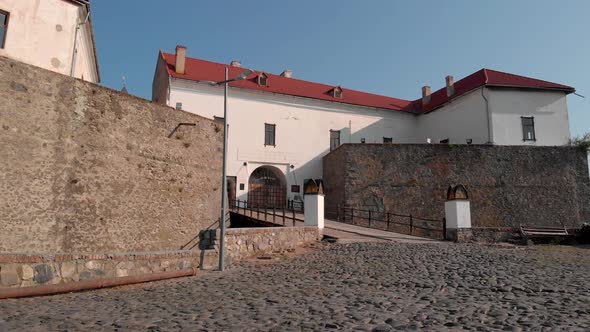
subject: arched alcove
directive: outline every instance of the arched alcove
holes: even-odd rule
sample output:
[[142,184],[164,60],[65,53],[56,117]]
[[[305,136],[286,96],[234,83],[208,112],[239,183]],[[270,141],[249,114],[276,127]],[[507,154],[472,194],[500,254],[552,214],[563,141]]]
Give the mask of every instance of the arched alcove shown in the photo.
[[278,168],[270,166],[261,166],[253,171],[249,178],[248,187],[248,203],[249,207],[273,208],[281,208],[285,207],[287,194],[286,189],[286,180],[284,175]]

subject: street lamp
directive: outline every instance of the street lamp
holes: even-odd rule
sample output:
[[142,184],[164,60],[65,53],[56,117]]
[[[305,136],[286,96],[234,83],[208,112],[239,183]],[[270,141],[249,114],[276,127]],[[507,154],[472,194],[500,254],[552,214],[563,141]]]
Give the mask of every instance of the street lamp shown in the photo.
[[250,70],[246,70],[236,77],[232,79],[228,79],[229,73],[229,69],[226,65],[224,80],[219,82],[214,82],[210,84],[217,86],[223,84],[224,86],[224,132],[223,155],[223,164],[222,187],[222,200],[220,224],[220,240],[219,263],[219,270],[224,271],[225,241],[225,225],[227,210],[227,172],[226,168],[227,160],[228,127],[227,120],[227,111],[228,89],[229,83],[235,81],[243,80],[254,72]]

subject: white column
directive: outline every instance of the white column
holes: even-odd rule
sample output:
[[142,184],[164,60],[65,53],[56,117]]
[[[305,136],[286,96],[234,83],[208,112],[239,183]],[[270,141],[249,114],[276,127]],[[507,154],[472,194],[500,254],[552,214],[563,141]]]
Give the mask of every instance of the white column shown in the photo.
[[446,231],[448,240],[457,241],[468,241],[471,237],[471,223],[470,204],[469,200],[449,200],[445,202]]
[[304,194],[304,225],[318,227],[319,230],[324,228],[324,194]]
[[447,225],[447,229],[452,229],[471,228],[470,204],[469,200],[451,200],[445,202],[445,213]]

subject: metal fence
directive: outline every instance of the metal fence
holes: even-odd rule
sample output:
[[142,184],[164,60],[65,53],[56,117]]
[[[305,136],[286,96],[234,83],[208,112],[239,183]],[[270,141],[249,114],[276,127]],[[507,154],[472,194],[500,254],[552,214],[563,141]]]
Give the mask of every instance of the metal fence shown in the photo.
[[343,207],[338,206],[336,214],[336,220],[340,222],[347,223],[354,225],[378,229],[416,236],[440,239],[445,239],[446,233],[446,227],[444,218],[436,219],[418,217],[411,214],[407,215],[371,210],[365,208]]
[[296,226],[297,222],[303,223],[304,219],[296,216],[298,210],[287,207],[262,207],[258,204],[254,205],[249,204],[247,200],[232,200],[229,205],[230,211],[254,219],[268,223],[285,226],[291,225]]

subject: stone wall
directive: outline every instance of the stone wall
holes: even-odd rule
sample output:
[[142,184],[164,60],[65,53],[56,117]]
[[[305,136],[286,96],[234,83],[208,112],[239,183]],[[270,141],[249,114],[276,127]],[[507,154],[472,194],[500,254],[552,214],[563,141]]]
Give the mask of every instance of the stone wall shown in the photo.
[[570,228],[579,228],[582,222],[590,222],[590,182],[585,152],[573,147],[547,147],[464,145],[459,146],[434,144],[422,145],[345,144],[326,156],[323,162],[327,215],[339,205],[351,207],[369,207],[377,211],[385,211],[441,220],[444,216],[444,203],[447,189],[450,184],[464,184],[469,191],[471,200],[472,227],[479,228],[474,234],[485,234],[484,229],[513,229],[523,225],[564,225]]
[[[298,226],[296,227],[268,227],[246,228],[235,228],[227,229],[225,238],[226,248],[226,260],[230,263],[246,258],[273,253],[281,252],[292,250],[305,244],[312,243],[322,239],[320,231],[317,227]],[[220,229],[202,232],[201,243],[201,248],[215,252],[215,257],[210,257],[203,259],[202,268],[212,268],[216,267],[218,256],[217,257],[220,234]]]
[[[0,183],[0,253],[65,254],[87,254],[155,251],[184,249],[203,230],[215,224],[218,219],[222,145],[222,127],[207,119],[82,81],[0,57]],[[195,124],[177,127],[181,123]]]
[[199,267],[199,251],[183,251],[158,252],[150,253],[73,255],[69,254],[51,255],[0,255],[0,293],[3,287],[23,287],[74,282],[93,279],[134,276],[160,272],[172,271]]

